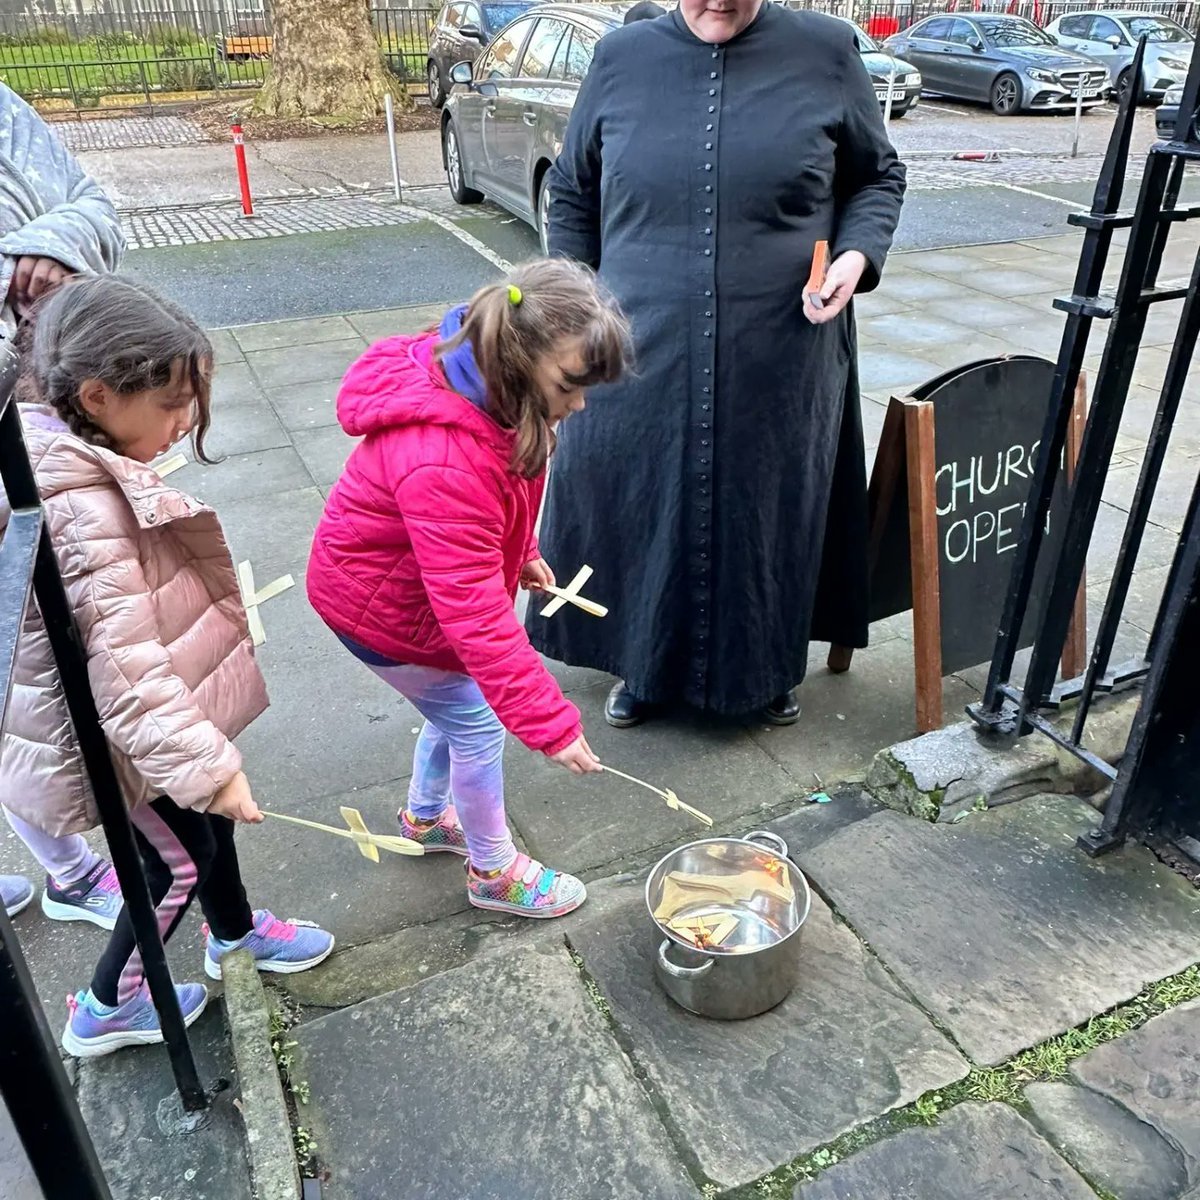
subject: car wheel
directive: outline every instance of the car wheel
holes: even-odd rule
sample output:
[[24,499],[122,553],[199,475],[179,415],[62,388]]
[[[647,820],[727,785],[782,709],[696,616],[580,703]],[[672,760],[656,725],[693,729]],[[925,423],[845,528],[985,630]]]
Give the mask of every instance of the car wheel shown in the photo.
[[993,83],[990,92],[990,101],[992,109],[997,115],[1008,116],[1016,115],[1020,111],[1022,95],[1020,82],[1016,75],[1007,72],[999,76]]
[[[1132,68],[1126,67],[1118,77],[1115,92],[1116,99],[1119,104],[1123,102],[1133,83]],[[1133,102],[1135,106],[1141,103],[1143,96],[1137,95]]]
[[446,97],[442,84],[439,69],[435,61],[430,60],[427,67],[427,90],[430,103],[433,108],[439,109],[444,105]]
[[539,186],[537,200],[537,225],[542,255],[549,256],[549,235],[550,193],[548,181],[549,171],[543,174]]
[[484,198],[481,193],[466,186],[464,167],[459,139],[453,121],[447,120],[443,132],[443,150],[448,183],[451,194],[456,203],[464,205],[480,203]]

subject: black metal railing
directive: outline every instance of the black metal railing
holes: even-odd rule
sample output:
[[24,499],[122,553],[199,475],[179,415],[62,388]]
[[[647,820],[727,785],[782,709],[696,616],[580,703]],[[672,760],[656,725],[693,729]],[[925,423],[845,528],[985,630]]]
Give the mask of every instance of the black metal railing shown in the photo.
[[[1161,286],[1159,275],[1171,232],[1181,223],[1200,217],[1200,205],[1179,204],[1186,166],[1200,162],[1195,116],[1200,106],[1200,54],[1194,53],[1173,138],[1150,149],[1133,215],[1120,213],[1134,114],[1130,97],[1122,105],[1089,212],[1067,218],[1085,230],[1073,296],[1055,303],[1067,316],[1040,453],[983,700],[968,711],[983,728],[1015,737],[1037,730],[1115,782],[1101,827],[1080,842],[1088,851],[1101,853],[1131,834],[1161,836],[1168,811],[1174,821],[1182,810],[1162,799],[1184,787],[1200,788],[1200,739],[1186,733],[1198,718],[1193,686],[1181,692],[1176,671],[1194,672],[1200,651],[1200,632],[1197,628],[1200,477],[1144,656],[1114,665],[1112,659],[1138,556],[1200,331],[1200,253],[1186,285]],[[1156,304],[1182,301],[1181,313],[1132,503],[1085,675],[1057,682],[1057,667],[1092,537],[1149,313]],[[1052,582],[1036,615],[1036,636],[1023,685],[1013,679],[1018,637],[1029,608],[1057,466],[1066,439],[1071,406],[1093,320],[1110,321],[1060,541],[1047,571]],[[1098,757],[1084,746],[1087,721],[1096,696],[1146,682],[1138,718],[1119,769]],[[1116,230],[1130,231],[1116,295],[1102,295],[1101,285]],[[1144,753],[1165,728],[1179,733],[1169,755]],[[1053,721],[1048,713],[1069,703],[1076,706],[1069,728]],[[1188,831],[1186,819],[1177,833],[1200,849],[1200,828]],[[1175,780],[1161,776],[1169,756]],[[1193,808],[1200,808],[1195,789],[1186,795]],[[1139,71],[1144,42],[1133,67]]]
[[[7,710],[19,645],[31,594],[47,633],[77,741],[144,964],[146,979],[161,1025],[185,1118],[176,1124],[181,1129],[199,1127],[209,1106],[209,1094],[200,1082],[130,821],[91,691],[85,655],[43,515],[13,393],[18,367],[11,351],[0,365],[0,480],[11,512],[0,542],[0,716]],[[0,1059],[0,1089],[31,1164],[47,1197],[110,1200],[110,1194],[72,1093],[11,922],[0,905],[0,1027],[4,1032],[4,1049]]]

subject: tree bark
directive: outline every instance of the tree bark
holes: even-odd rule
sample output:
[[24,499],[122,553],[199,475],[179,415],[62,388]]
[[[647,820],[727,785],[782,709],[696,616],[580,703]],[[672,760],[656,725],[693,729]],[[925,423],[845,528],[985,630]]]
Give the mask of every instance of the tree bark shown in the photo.
[[272,69],[255,105],[257,114],[279,117],[317,117],[351,121],[368,119],[384,111],[384,95],[391,90],[400,109],[410,107],[407,89],[387,71],[373,27],[367,0],[274,0]]

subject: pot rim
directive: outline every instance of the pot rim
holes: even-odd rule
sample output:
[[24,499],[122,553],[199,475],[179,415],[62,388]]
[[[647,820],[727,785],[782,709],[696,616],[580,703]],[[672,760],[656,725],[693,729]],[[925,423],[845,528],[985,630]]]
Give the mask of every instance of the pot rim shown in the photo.
[[[800,867],[789,857],[762,843],[751,840],[752,834],[741,837],[724,836],[700,839],[675,847],[660,858],[648,873],[643,891],[645,905],[652,922],[662,935],[681,947],[699,955],[715,958],[747,958],[783,945],[797,935],[806,923],[811,911],[812,892],[806,877]],[[804,898],[803,910],[794,928],[776,942],[750,950],[728,951],[721,947],[701,948],[683,939],[655,916],[650,899],[651,884],[659,870],[674,855],[694,847],[708,844],[722,844],[751,845],[785,863],[793,880],[798,879],[803,888]]]

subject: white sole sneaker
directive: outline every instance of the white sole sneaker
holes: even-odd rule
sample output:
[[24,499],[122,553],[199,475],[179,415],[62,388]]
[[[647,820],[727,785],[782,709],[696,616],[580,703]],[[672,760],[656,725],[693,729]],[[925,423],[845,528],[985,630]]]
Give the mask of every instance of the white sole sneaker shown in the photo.
[[[128,1046],[161,1044],[164,1040],[161,1029],[147,1030],[122,1030],[88,1039],[80,1039],[73,1033],[69,1021],[61,1038],[62,1047],[69,1055],[79,1058],[92,1058],[101,1057]],[[207,992],[202,1002],[191,1014],[185,1015],[185,1026],[190,1027],[205,1011],[208,1000]]]
[[[335,939],[331,939],[330,944],[322,953],[309,959],[294,962],[264,961],[256,961],[257,970],[261,973],[292,974],[302,972],[318,965],[331,955],[335,946]],[[213,980],[220,981],[223,977],[222,967],[219,962],[212,959],[206,951],[204,965],[205,974]]]
[[578,897],[559,905],[549,908],[536,909],[501,901],[478,898],[468,891],[468,897],[470,905],[484,910],[500,912],[516,916],[534,919],[551,919],[567,915],[582,906],[588,897],[584,887]]
[[26,909],[31,903],[35,894],[31,893],[10,907],[6,907],[6,913],[9,918],[14,917]]
[[61,922],[86,922],[110,932],[115,928],[117,918],[110,918],[74,905],[63,904],[50,898],[44,890],[41,899],[41,907],[44,914],[51,919]]

